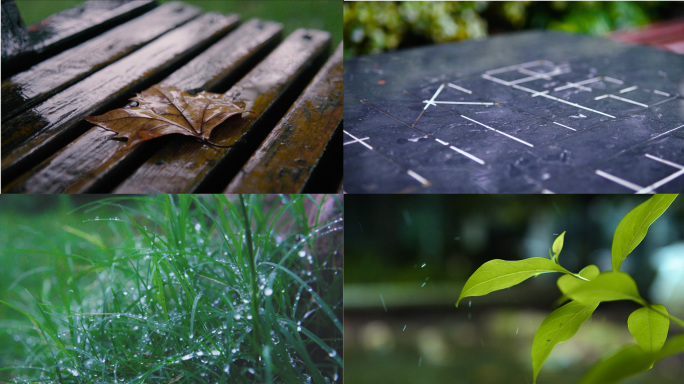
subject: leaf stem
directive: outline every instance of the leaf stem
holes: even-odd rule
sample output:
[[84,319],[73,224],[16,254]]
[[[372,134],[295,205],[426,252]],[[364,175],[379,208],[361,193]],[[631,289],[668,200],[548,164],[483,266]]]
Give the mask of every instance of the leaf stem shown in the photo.
[[651,304],[645,302],[644,306],[657,313],[663,316],[668,318],[677,324],[681,327],[684,328],[684,321],[678,318],[667,313],[665,313],[652,306]]

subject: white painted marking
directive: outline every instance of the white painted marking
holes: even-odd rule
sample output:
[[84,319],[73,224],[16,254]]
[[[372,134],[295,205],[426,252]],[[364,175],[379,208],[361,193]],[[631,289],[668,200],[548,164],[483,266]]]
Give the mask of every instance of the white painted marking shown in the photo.
[[671,95],[668,93],[657,90],[654,90],[653,93],[661,95],[668,97]]
[[554,121],[553,123],[562,127],[569,129],[573,131],[576,131],[576,129],[570,127]]
[[658,181],[648,186],[641,189],[636,192],[637,194],[654,193],[654,190],[659,187],[665,184],[682,175],[684,175],[684,169],[682,169],[665,178]]
[[460,116],[464,118],[482,126],[493,131],[503,135],[517,141],[530,147],[534,147],[533,145],[525,141],[503,132],[496,129],[488,126],[482,123],[463,115]]
[[484,74],[480,77],[508,86],[510,86],[510,83],[506,81],[499,79],[495,77],[489,76],[488,74]]
[[462,91],[469,94],[472,94],[472,91],[469,90],[454,84],[450,83],[447,84],[447,85],[452,88]]
[[631,103],[637,105],[647,108],[648,106],[648,105],[631,100],[623,98],[618,96],[612,95],[611,95],[608,97],[615,99],[625,102]]
[[536,61],[525,62],[527,63],[513,65],[496,69],[491,70],[484,72],[487,74],[493,74],[505,72],[521,68],[531,67],[530,66],[546,64],[547,65],[554,66],[554,64],[547,60],[534,60]]
[[347,145],[352,144],[359,142],[363,142],[364,140],[368,140],[369,138],[370,137],[366,137],[358,140],[355,140],[343,143],[343,145]]
[[634,90],[638,88],[638,86],[634,86],[626,88],[625,88],[619,91],[620,94],[629,92]]
[[[489,102],[462,102],[444,101],[434,101],[433,104],[455,104],[474,105],[495,105],[495,103]],[[428,101],[423,101],[426,102]]]
[[[530,75],[535,78],[542,78],[546,80],[551,80],[551,77],[559,72],[559,69],[557,68],[552,71],[548,73],[542,73],[534,71],[529,70],[524,68],[520,68],[519,67],[518,72],[525,74]],[[551,76],[548,75],[550,74]]]
[[591,91],[591,88],[586,87],[582,87],[583,85],[588,84],[599,81],[602,79],[599,77],[594,77],[596,78],[592,78],[578,82],[574,83],[568,82],[567,85],[555,88],[554,91],[558,91],[573,87],[579,88],[585,90]]
[[541,193],[544,194],[554,194],[556,193],[552,191],[544,188],[544,189],[541,190]]
[[603,79],[609,82],[612,82],[618,84],[624,84],[624,82],[620,80],[616,79],[606,76],[604,76]]
[[[363,145],[369,149],[373,150],[373,147],[367,144],[360,139],[350,133],[345,130],[343,130],[343,132],[351,137],[357,142]],[[365,140],[364,138],[363,140]]]
[[[510,82],[510,84],[518,84],[534,80],[541,78],[543,76],[535,75],[534,76],[530,76],[525,78],[523,78],[516,80]],[[546,79],[549,80],[550,80],[550,78]]]
[[413,178],[418,181],[423,185],[425,186],[429,186],[430,184],[430,182],[426,179],[418,174],[411,170],[407,170],[407,174]]
[[560,102],[580,108],[586,110],[606,116],[611,118],[615,118],[616,117],[587,107],[585,107],[575,103],[569,102],[565,100],[548,95],[542,94],[541,96],[552,99],[556,101]]
[[444,141],[437,138],[435,138],[436,141],[441,144],[446,146],[450,144],[449,143]]
[[594,98],[594,100],[599,100],[605,98],[610,97],[610,94],[605,94]]
[[486,164],[485,163],[483,160],[469,153],[454,146],[450,146],[451,149],[465,156],[478,163],[482,165]]
[[616,183],[625,187],[632,190],[637,191],[641,190],[643,187],[640,186],[623,179],[600,170],[596,170],[595,173],[600,176],[605,178]]
[[436,92],[432,97],[427,103],[423,110],[425,110],[431,105],[435,105],[434,102],[434,101],[439,94],[443,89],[445,85],[442,83]]
[[651,159],[676,168],[680,169],[684,169],[684,165],[682,165],[663,159],[649,154],[645,154],[646,157]]
[[653,138],[650,139],[653,140],[665,135],[666,135],[683,127],[684,127],[684,125],[681,125],[677,127],[663,133],[653,137]]

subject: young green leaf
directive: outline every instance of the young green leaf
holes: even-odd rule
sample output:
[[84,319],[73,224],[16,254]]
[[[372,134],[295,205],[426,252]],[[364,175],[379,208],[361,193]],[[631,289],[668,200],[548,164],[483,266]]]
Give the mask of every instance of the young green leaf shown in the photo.
[[[668,318],[647,307],[643,307],[634,311],[628,318],[628,329],[642,349],[647,352],[655,352],[661,349],[666,341],[670,322]],[[665,314],[668,313],[664,305],[652,305],[653,308]]]
[[517,284],[533,276],[543,273],[554,272],[571,273],[564,268],[548,259],[535,257],[522,260],[512,261],[507,261],[498,259],[490,260],[478,268],[468,279],[461,292],[456,305],[456,307],[464,297],[481,296],[497,290],[508,288]]
[[566,232],[564,230],[555,240],[552,246],[552,250],[553,254],[552,259],[554,262],[558,263],[558,258],[563,246],[564,242],[564,236]]
[[542,366],[552,351],[556,344],[569,340],[577,331],[584,322],[589,319],[598,305],[598,302],[592,304],[586,305],[576,302],[570,302],[553,311],[544,319],[537,332],[534,339],[531,352],[533,371],[533,381],[535,384],[539,372]]
[[619,271],[622,264],[626,258],[640,243],[644,238],[651,224],[665,212],[678,195],[666,195],[655,195],[629,212],[621,221],[616,229],[613,240],[611,254],[613,271]]
[[[560,276],[558,280],[557,279],[557,284],[562,292],[571,289],[597,277],[600,273],[599,268],[595,265],[589,265],[581,270],[577,275],[568,275],[568,274]],[[559,306],[570,299],[564,295],[556,301],[554,306]]]
[[617,272],[609,271],[601,274],[589,281],[575,281],[561,282],[559,278],[558,284],[563,294],[571,299],[587,305],[597,302],[623,300],[631,300],[645,305],[645,301],[640,296],[636,284],[629,274],[622,272]]
[[633,345],[622,349],[613,355],[601,361],[592,367],[583,377],[579,384],[605,384],[616,383],[626,378],[648,370],[659,360],[675,354],[684,352],[684,333],[670,338],[659,352],[645,352],[639,346]]

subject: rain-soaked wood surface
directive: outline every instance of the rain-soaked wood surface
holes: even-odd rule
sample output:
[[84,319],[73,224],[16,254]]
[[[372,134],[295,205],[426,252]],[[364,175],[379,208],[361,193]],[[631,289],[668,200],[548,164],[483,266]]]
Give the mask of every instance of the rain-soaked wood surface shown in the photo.
[[116,189],[114,193],[176,193],[223,189],[220,183],[236,173],[273,127],[272,121],[280,109],[286,109],[294,97],[291,91],[298,91],[297,87],[307,83],[323,60],[330,44],[330,34],[322,31],[298,29],[291,34],[278,48],[225,94],[235,100],[244,100],[252,113],[230,119],[215,129],[211,139],[214,143],[231,148],[218,148],[177,137],[170,137],[163,149],[153,155]]
[[46,60],[2,82],[2,119],[5,120],[14,116],[112,62],[130,53],[164,33],[198,16],[202,12],[197,8],[177,2],[165,4],[145,14]]
[[[155,7],[155,0],[90,0],[78,6],[53,15],[36,24],[29,26],[27,30],[28,41],[18,50],[14,50],[11,54],[3,55],[3,77],[16,73],[36,62],[88,39],[94,34],[100,33],[105,30],[137,16]],[[3,46],[7,43],[3,38]]]
[[2,169],[3,183],[9,182],[25,170],[53,153],[72,139],[86,131],[88,126],[82,118],[87,115],[93,115],[103,111],[114,102],[122,99],[153,84],[179,64],[222,36],[237,24],[239,17],[235,15],[221,15],[213,13],[207,13],[168,33],[142,48],[60,92],[23,114],[3,123],[2,130]]
[[[117,185],[116,178],[145,156],[160,147],[160,140],[144,143],[138,147],[126,148],[125,142],[111,139],[112,134],[98,127],[92,127],[89,131],[5,188],[2,192],[19,193],[78,193],[98,191],[110,191],[112,184]],[[205,90],[216,91],[218,87],[229,87],[252,66],[268,54],[281,39],[282,25],[275,22],[252,19],[232,32],[161,82],[188,90]]]
[[341,43],[336,51],[275,128],[230,183],[225,193],[301,193],[322,159],[327,147],[331,155],[338,154],[337,164],[341,163],[341,151],[328,147],[340,145],[332,140],[334,134],[338,134],[342,123],[343,97],[343,52]]

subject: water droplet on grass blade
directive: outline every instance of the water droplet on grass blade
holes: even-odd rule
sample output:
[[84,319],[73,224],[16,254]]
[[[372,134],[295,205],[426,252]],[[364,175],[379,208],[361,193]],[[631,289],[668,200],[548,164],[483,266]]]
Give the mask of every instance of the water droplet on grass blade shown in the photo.
[[270,288],[266,288],[264,292],[265,295],[267,296],[271,296],[273,294],[273,290]]
[[336,357],[337,355],[337,354],[336,350],[332,350],[329,352],[329,356],[332,357]]

